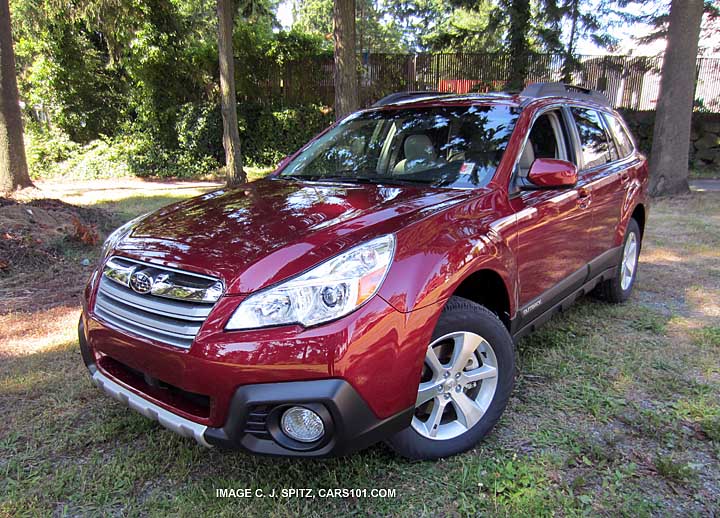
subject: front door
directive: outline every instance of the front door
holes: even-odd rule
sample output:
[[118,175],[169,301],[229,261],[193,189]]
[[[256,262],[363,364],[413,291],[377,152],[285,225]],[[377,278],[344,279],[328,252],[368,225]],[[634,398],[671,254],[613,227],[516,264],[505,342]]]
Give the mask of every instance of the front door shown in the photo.
[[[511,201],[517,216],[518,244],[519,324],[530,322],[564,297],[568,292],[582,284],[587,277],[588,237],[592,219],[590,192],[582,179],[573,188],[521,191]],[[567,111],[556,109],[542,113],[535,121],[520,158],[516,172],[519,177],[526,177],[535,158],[554,158],[575,161]]]

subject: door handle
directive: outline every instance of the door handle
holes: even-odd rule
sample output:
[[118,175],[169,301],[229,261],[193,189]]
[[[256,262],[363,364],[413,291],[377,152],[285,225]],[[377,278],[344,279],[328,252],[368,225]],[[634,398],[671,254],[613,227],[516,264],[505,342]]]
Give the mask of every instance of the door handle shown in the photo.
[[585,187],[582,187],[578,189],[579,206],[581,209],[585,209],[589,207],[591,200],[591,190]]
[[621,184],[624,186],[628,184],[630,180],[630,175],[626,172],[621,172],[620,175]]

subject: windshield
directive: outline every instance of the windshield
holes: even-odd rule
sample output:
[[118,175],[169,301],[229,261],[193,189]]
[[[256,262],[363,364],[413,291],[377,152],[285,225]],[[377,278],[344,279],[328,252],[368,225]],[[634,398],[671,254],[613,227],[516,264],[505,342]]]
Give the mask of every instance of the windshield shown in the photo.
[[501,159],[518,116],[517,110],[509,106],[493,105],[489,106],[451,107],[364,112],[349,118],[319,138],[285,167],[280,177],[308,180],[391,183],[413,183],[462,188],[484,187],[492,178]]

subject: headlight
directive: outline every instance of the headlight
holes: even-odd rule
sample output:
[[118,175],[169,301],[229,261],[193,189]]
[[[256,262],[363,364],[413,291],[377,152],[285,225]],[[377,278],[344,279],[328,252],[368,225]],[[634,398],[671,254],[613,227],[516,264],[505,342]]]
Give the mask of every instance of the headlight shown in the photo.
[[295,323],[309,326],[329,321],[345,315],[358,308],[378,291],[391,264],[396,240],[393,235],[386,235],[355,247],[319,265],[300,276],[250,296],[242,302],[228,322],[226,329],[230,330],[249,329]]
[[132,231],[133,227],[150,213],[146,213],[127,222],[118,228],[109,235],[103,244],[101,255],[101,260],[106,258],[109,253],[114,249],[116,245]]

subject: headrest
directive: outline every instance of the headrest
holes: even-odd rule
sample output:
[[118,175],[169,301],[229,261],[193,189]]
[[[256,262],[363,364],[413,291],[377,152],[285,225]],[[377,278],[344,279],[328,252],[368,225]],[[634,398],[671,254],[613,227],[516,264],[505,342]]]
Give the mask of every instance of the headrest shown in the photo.
[[434,160],[436,157],[435,150],[431,140],[427,135],[421,134],[409,135],[405,140],[404,145],[405,158],[409,161],[416,160]]

